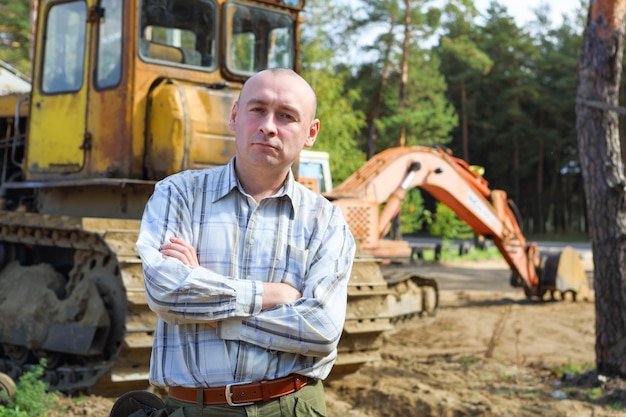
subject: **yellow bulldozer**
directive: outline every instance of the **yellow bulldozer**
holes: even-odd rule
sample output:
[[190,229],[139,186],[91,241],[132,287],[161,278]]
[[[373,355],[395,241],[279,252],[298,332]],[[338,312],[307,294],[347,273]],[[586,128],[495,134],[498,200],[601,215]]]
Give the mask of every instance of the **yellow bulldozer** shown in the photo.
[[[32,41],[31,81],[28,89],[2,91],[0,104],[0,374],[15,379],[45,358],[45,379],[51,389],[72,392],[100,389],[125,390],[139,382],[146,384],[155,317],[147,308],[140,261],[135,248],[141,214],[157,180],[181,170],[205,168],[226,163],[234,153],[234,139],[228,127],[229,112],[245,80],[259,70],[276,66],[299,69],[299,27],[305,0],[34,0],[31,5]],[[377,159],[379,172],[369,163],[356,175],[376,182],[385,171],[386,196],[371,194],[363,182],[330,190],[329,182],[312,179],[318,190],[342,207],[361,245],[349,286],[348,312],[335,372],[351,371],[376,358],[383,331],[391,330],[394,316],[433,313],[437,303],[436,283],[413,275],[386,280],[379,269],[377,251],[384,226],[401,201],[407,186],[441,187],[428,179],[445,178],[436,169],[457,169],[458,161],[451,165],[443,152],[424,149],[400,149],[397,156],[386,154]],[[586,282],[558,284],[559,267],[547,278],[536,273],[544,267],[526,247],[504,206],[491,204],[491,194],[473,188],[481,179],[465,177],[461,169],[457,175],[470,191],[465,196],[474,200],[451,204],[464,216],[477,212],[494,221],[479,230],[497,240],[510,256],[513,274],[529,296],[540,296],[551,290],[584,292]],[[303,181],[312,180],[304,172],[318,161],[309,154],[302,157]],[[418,168],[415,160],[425,159]]]

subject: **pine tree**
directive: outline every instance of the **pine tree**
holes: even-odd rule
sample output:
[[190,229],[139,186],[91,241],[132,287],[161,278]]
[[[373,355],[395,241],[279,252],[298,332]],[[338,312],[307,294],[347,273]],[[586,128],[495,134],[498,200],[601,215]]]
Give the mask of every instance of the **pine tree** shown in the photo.
[[620,149],[616,108],[621,77],[625,32],[624,11],[626,7],[626,1],[591,0],[579,63],[576,114],[580,155],[589,213],[589,228],[593,249],[596,322],[596,363],[599,374],[626,377],[626,356],[623,351],[626,338],[626,242],[624,227],[626,220],[626,181]]

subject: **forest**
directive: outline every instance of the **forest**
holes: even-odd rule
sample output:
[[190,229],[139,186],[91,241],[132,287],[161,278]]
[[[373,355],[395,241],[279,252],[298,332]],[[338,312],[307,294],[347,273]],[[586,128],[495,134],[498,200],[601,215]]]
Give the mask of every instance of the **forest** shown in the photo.
[[[587,12],[586,2],[580,1],[575,13],[557,22],[550,21],[549,6],[545,4],[534,10],[535,18],[527,25],[520,27],[502,4],[492,0],[485,14],[479,14],[472,0],[371,0],[351,1],[307,0],[301,39],[301,72],[318,93],[318,116],[322,122],[322,130],[314,149],[328,151],[336,185],[353,172],[370,156],[387,148],[397,146],[429,145],[446,147],[456,156],[482,168],[491,188],[505,190],[519,209],[525,233],[549,235],[583,235],[587,232],[584,191],[579,163],[575,114],[577,70]],[[28,45],[29,31],[28,0],[0,0],[0,59],[29,74]],[[421,214],[423,199],[411,195],[403,211]],[[403,216],[403,230],[413,231],[420,226],[415,216]]]

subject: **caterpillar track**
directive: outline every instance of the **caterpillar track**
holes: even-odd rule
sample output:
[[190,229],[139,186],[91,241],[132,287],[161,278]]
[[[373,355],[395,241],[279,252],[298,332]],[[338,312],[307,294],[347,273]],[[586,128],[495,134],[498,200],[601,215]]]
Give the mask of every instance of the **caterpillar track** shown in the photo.
[[336,377],[342,374],[352,372],[369,362],[374,362],[380,359],[379,352],[383,342],[383,333],[394,329],[394,324],[400,321],[414,318],[434,315],[438,306],[439,295],[437,283],[431,279],[421,277],[412,272],[380,268],[380,260],[359,249],[356,256],[348,288],[348,299],[346,321],[338,349],[339,355],[331,375]]
[[[138,231],[139,221],[68,217],[0,211],[0,235],[3,268],[0,272],[0,315],[2,322],[0,337],[0,371],[15,379],[43,358],[47,361],[47,366],[44,378],[53,390],[72,392],[87,390],[97,386],[99,381],[122,382],[146,380],[155,318],[154,314],[148,310],[143,289],[141,264],[134,248]],[[15,285],[17,281],[29,280],[27,285]]]

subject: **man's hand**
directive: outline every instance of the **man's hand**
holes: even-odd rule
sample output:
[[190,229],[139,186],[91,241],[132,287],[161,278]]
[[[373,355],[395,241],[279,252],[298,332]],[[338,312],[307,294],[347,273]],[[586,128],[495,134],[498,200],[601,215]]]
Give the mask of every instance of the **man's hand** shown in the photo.
[[[170,243],[161,244],[160,251],[164,257],[169,257],[177,259],[184,263],[186,265],[195,267],[199,265],[195,248],[182,239],[175,237],[170,238]],[[206,323],[211,327],[216,328],[218,322],[216,321]]]
[[262,310],[267,309],[282,304],[288,304],[302,297],[302,295],[300,291],[288,284],[284,283],[263,283]]
[[170,243],[165,243],[159,248],[164,257],[169,257],[177,259],[187,266],[197,267],[199,264],[195,248],[182,239],[175,237],[170,238]]

